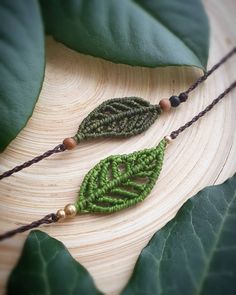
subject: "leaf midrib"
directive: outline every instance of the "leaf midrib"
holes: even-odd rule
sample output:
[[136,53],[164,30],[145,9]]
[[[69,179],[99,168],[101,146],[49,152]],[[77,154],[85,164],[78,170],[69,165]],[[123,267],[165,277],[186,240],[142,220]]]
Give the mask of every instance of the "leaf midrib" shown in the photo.
[[202,64],[202,63],[199,58],[196,54],[195,50],[181,38],[184,38],[181,36],[176,32],[171,29],[166,23],[161,20],[160,19],[156,14],[152,13],[152,11],[144,6],[142,6],[134,0],[133,3],[135,5],[141,10],[146,12],[148,16],[153,18],[158,22],[167,30],[176,38],[188,49],[191,51],[198,61],[201,66]]
[[[201,295],[205,281],[208,275],[209,270],[212,260],[217,249],[217,246],[220,240],[222,232],[224,228],[224,225],[228,217],[229,210],[232,204],[236,197],[236,190],[231,200],[228,204],[225,214],[223,217],[218,233],[219,233],[208,256],[209,258],[204,268],[201,280],[198,285],[199,286],[197,292],[196,290],[196,295]],[[208,197],[207,195],[208,200],[210,201]]]
[[[100,127],[105,124],[122,119],[127,117],[127,113],[130,116],[142,114],[143,112],[147,113],[150,111],[154,111],[157,109],[158,105],[150,105],[152,106],[144,107],[139,107],[141,108],[136,107],[131,110],[128,110],[120,113],[114,114],[101,120],[96,120],[92,121],[91,125],[86,128],[88,129],[94,129]],[[87,131],[86,129],[85,131]]]
[[[131,177],[137,174],[143,166],[142,164],[138,164],[133,168],[132,173],[128,172],[120,176],[119,181],[118,179],[114,179],[110,181],[110,185],[106,188],[106,192],[110,191],[112,189],[117,186],[117,184],[125,182]],[[102,195],[103,193],[103,188],[98,188],[96,194],[95,192],[94,197],[100,197],[102,190]],[[155,174],[160,173],[160,170],[162,169],[156,169]],[[158,157],[160,152],[159,151],[156,157]]]
[[47,272],[47,264],[44,258],[43,254],[41,250],[41,242],[38,238],[37,234],[35,232],[34,235],[37,241],[38,245],[38,251],[40,259],[41,259],[44,271],[41,273],[43,273],[44,283],[45,281],[46,290],[47,294],[44,294],[46,295],[48,294],[49,295],[51,294],[50,290],[50,286],[48,277]]

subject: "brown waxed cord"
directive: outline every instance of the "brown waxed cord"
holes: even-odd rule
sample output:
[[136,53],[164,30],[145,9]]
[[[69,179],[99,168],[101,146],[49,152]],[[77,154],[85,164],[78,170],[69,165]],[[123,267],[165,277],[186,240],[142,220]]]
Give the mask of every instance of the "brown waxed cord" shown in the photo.
[[0,241],[4,240],[5,239],[9,238],[19,233],[21,233],[32,229],[41,226],[39,225],[48,224],[54,223],[58,221],[58,217],[53,213],[47,215],[41,219],[38,220],[31,223],[30,224],[21,226],[14,230],[11,230],[1,235],[0,236]]
[[[187,128],[191,126],[191,125],[202,117],[208,112],[219,102],[232,90],[236,87],[236,81],[234,81],[230,86],[215,99],[202,111],[191,120],[184,125],[182,126],[178,129],[174,131],[169,135],[170,139],[174,139],[182,132]],[[22,226],[14,230],[9,231],[1,235],[0,236],[0,241],[11,237],[17,234],[40,226],[40,225],[53,223],[58,222],[59,218],[57,214],[52,213],[47,215],[43,218],[39,220],[33,222],[27,225]]]
[[[37,156],[34,158],[1,174],[0,175],[0,181],[4,178],[8,177],[15,173],[20,171],[46,158],[56,153],[62,152],[66,150],[67,149],[71,149],[77,145],[76,140],[72,138],[68,138],[63,141],[63,143],[58,145],[54,148],[48,151],[41,155]],[[229,59],[232,55],[236,53],[236,47],[235,47],[227,54],[207,72],[193,83],[187,90],[179,94],[179,96],[173,96],[172,98],[176,99],[177,97],[177,105],[172,105],[175,107],[182,102],[185,102],[188,98],[188,94],[204,81],[217,69]],[[175,133],[174,135],[172,131],[172,135],[171,137],[172,139],[176,138]]]
[[234,88],[236,87],[236,81],[234,81],[228,88],[215,99],[212,102],[212,103],[207,106],[204,110],[200,112],[189,121],[185,124],[176,130],[171,132],[170,136],[172,140],[173,139],[174,139],[182,132],[187,128],[197,121],[213,108],[217,103]]
[[12,169],[7,171],[0,175],[0,180],[6,177],[8,177],[12,175],[12,174],[17,172],[38,162],[52,155],[53,154],[59,153],[65,151],[66,149],[64,145],[65,144],[59,144],[54,148],[50,150],[49,150],[41,155],[37,156],[34,158],[18,166],[17,166]]
[[187,90],[182,93],[186,95],[186,96],[192,91],[200,84],[206,80],[211,74],[223,64],[231,57],[236,53],[236,47],[235,47],[227,54],[217,63],[209,70],[202,76],[193,83]]

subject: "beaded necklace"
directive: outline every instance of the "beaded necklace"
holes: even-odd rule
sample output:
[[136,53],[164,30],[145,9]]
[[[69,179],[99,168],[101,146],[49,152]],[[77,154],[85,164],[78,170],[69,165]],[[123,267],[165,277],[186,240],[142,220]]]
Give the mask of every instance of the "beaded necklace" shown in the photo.
[[[144,200],[148,195],[154,186],[158,178],[161,171],[164,158],[165,147],[170,143],[181,133],[197,121],[213,108],[218,103],[232,90],[236,87],[236,80],[231,85],[208,105],[205,109],[200,112],[189,121],[176,130],[172,131],[169,135],[164,137],[156,147],[139,151],[126,155],[117,155],[108,157],[101,161],[87,173],[80,188],[78,200],[73,204],[67,204],[64,209],[60,209],[55,213],[48,214],[43,218],[0,235],[0,241],[19,233],[41,226],[39,225],[54,223],[62,220],[66,218],[70,218],[74,217],[78,214],[87,213],[113,213],[130,207]],[[91,122],[88,116],[84,121],[84,126],[88,126],[85,122]],[[96,110],[89,115],[92,117],[97,114]],[[85,130],[83,126],[82,130]]]
[[82,141],[102,137],[130,137],[141,133],[147,130],[152,125],[162,112],[166,112],[170,111],[171,107],[175,108],[188,99],[188,95],[203,82],[217,69],[236,53],[236,47],[235,47],[227,54],[207,72],[193,83],[188,89],[177,96],[176,95],[172,96],[168,99],[161,99],[158,105],[153,105],[141,98],[137,97],[132,97],[116,98],[105,101],[91,112],[81,123],[75,136],[73,137],[64,139],[62,143],[58,145],[54,148],[12,169],[0,174],[0,180],[26,168],[54,154],[73,149]]

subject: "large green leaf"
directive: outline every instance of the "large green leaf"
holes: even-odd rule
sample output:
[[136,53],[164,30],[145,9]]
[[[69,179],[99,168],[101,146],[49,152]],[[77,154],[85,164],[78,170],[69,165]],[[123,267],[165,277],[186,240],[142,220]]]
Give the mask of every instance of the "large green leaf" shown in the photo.
[[31,115],[41,89],[44,72],[44,38],[42,22],[40,12],[40,8],[36,0],[24,0],[16,1],[0,0],[0,17],[1,21],[0,32],[0,151],[3,151],[10,142],[19,132],[25,125]]
[[72,257],[62,243],[55,239],[40,231],[32,231],[29,235],[25,243],[21,257],[17,265],[14,269],[9,278],[7,289],[7,295],[23,294],[26,295],[32,294],[47,295],[45,294],[56,295],[64,294],[67,295],[77,294],[96,295],[103,294],[96,289],[92,279],[86,269],[76,261]]
[[48,33],[53,35],[55,39],[80,52],[110,60],[113,62],[152,67],[174,65],[183,65],[196,66],[202,68],[206,66],[208,56],[209,38],[209,30],[207,17],[200,0],[118,0],[41,0],[41,4],[46,27]]
[[160,294],[165,295],[174,295],[178,294],[185,295],[232,295],[236,294],[236,175],[221,185],[209,187],[201,191],[193,198],[186,202],[175,218],[162,229],[156,233],[147,246],[142,252],[137,262],[132,277],[121,295],[156,295]]

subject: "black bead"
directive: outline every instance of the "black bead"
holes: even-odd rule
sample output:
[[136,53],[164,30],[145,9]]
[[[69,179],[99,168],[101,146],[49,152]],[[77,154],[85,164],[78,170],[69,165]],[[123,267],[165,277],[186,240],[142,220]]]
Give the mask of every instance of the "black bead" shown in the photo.
[[181,103],[186,101],[188,99],[188,95],[187,94],[183,92],[184,93],[180,93],[179,96],[179,98]]
[[181,104],[179,97],[177,96],[171,96],[169,99],[172,107],[175,107],[179,106],[180,102]]

